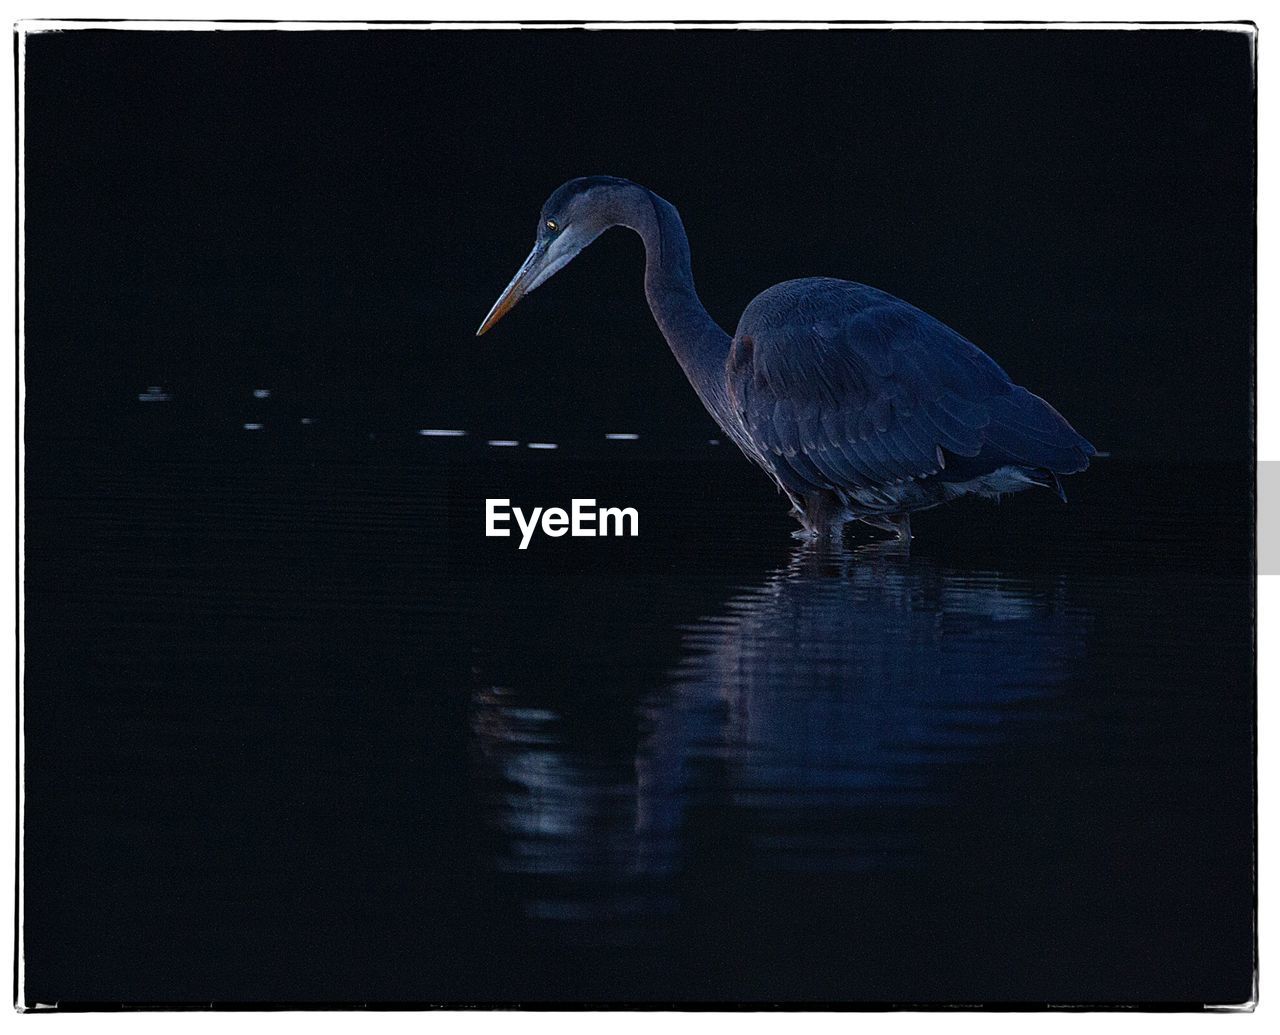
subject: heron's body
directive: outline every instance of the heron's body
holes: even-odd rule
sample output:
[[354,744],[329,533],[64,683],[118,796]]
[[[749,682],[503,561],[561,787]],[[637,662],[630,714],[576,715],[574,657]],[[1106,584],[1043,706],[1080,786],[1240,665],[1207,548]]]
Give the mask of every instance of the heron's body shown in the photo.
[[646,251],[645,292],[657,323],[702,402],[727,435],[777,483],[808,534],[833,534],[853,519],[909,536],[909,514],[967,495],[996,497],[1040,484],[1062,492],[1058,476],[1085,470],[1095,450],[1046,401],[1014,384],[995,361],[952,329],[900,299],[871,287],[832,278],[795,279],[765,290],[747,306],[732,337],[712,321],[694,291],[687,238],[674,206],[630,181],[595,176],[563,185],[546,203],[538,245],[482,326],[482,331],[611,225],[627,225],[642,237]]

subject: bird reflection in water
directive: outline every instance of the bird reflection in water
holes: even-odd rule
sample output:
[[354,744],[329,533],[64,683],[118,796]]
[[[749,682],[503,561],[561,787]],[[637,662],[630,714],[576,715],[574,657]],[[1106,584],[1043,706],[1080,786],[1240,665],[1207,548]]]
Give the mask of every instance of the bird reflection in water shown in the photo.
[[964,774],[1002,744],[1054,735],[1052,699],[1083,655],[1089,615],[1070,606],[1065,578],[1022,579],[994,572],[950,569],[889,542],[852,549],[810,542],[796,549],[787,564],[685,629],[678,666],[623,719],[637,731],[631,752],[565,734],[574,719],[563,709],[530,706],[517,688],[485,686],[474,693],[473,726],[493,824],[499,829],[496,866],[529,881],[524,905],[530,916],[571,922],[613,940],[635,935],[679,907],[671,885],[688,859],[691,817],[711,809],[735,813],[737,863],[768,871],[838,872],[917,865],[923,847],[913,841],[911,817],[964,791]]

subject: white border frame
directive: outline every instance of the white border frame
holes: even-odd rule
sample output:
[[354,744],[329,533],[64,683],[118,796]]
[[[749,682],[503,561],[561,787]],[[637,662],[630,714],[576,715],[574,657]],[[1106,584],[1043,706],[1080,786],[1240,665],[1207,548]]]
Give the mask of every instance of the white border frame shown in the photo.
[[[260,29],[266,26],[284,31],[348,29],[361,23],[352,17],[378,20],[370,29],[496,28],[537,20],[536,28],[586,24],[589,29],[682,27],[824,29],[828,21],[840,21],[838,28],[893,28],[895,30],[950,28],[979,31],[986,28],[1070,28],[1080,30],[1148,27],[1123,23],[1144,21],[1153,29],[1202,29],[1206,23],[1231,31],[1224,21],[1247,20],[1266,23],[1259,11],[1224,10],[1220,4],[1115,0],[1042,5],[1053,9],[1028,11],[1025,3],[991,0],[979,9],[963,2],[861,3],[855,11],[865,21],[844,21],[852,12],[842,3],[793,1],[785,12],[805,20],[779,23],[777,5],[756,1],[731,4],[721,3],[658,4],[641,0],[616,0],[607,6],[601,3],[503,3],[502,0],[451,0],[428,5],[407,2],[379,3],[377,9],[339,10],[339,5],[320,0],[316,3],[274,3],[270,10],[242,0],[204,5],[214,18],[254,19],[232,24],[225,21],[163,21],[172,16],[173,5],[155,2],[116,2],[113,14],[120,18],[149,19],[126,23],[55,20],[27,26],[41,31],[74,31],[95,25],[120,29],[184,30],[210,27],[221,31]],[[1276,222],[1264,180],[1270,184],[1275,165],[1276,142],[1265,74],[1259,78],[1259,128],[1258,175],[1258,427],[1259,460],[1280,460],[1280,416],[1265,407],[1262,400],[1273,398],[1280,361],[1266,349],[1274,324],[1271,301],[1261,289],[1263,283],[1273,283]],[[1276,685],[1277,667],[1266,647],[1280,631],[1274,618],[1280,609],[1280,577],[1262,577],[1259,581],[1259,721],[1268,715],[1265,687]],[[93,1023],[96,1028],[138,1023],[197,1027],[234,1016],[236,1025],[270,1023],[259,1014],[57,1015],[56,1024]],[[843,1028],[854,1020],[839,1015],[736,1015],[731,1022],[748,1029],[765,1025],[811,1023],[815,1027],[838,1024]],[[953,1022],[962,1026],[1061,1023],[1051,1014],[997,1014],[957,1017]],[[13,739],[1,738],[0,772],[6,785],[0,787],[0,808],[5,820],[14,800],[7,783],[20,760],[11,756]],[[523,1018],[524,1023],[552,1025],[559,1032],[578,1023],[595,1026],[600,1020],[590,1014],[536,1014]],[[21,437],[2,451],[5,473],[18,486],[18,519],[22,519]],[[481,1013],[432,1015],[431,1024],[488,1025],[502,1022],[504,1014]],[[1259,794],[1268,801],[1275,784],[1266,757],[1263,736],[1268,724],[1259,725]],[[1195,1022],[1196,1014],[1175,1015],[1145,1014],[1135,1020],[1165,1027]],[[859,1015],[857,1023],[881,1023],[892,1026],[924,1019],[916,1014]],[[655,1022],[648,1014],[612,1014],[608,1023],[623,1029]],[[305,1023],[324,1029],[356,1016],[349,1013],[309,1014]],[[1259,830],[1259,853],[1264,864],[1274,843],[1270,823],[1262,822]],[[21,551],[16,557],[5,550],[4,572],[11,584],[21,576]],[[4,638],[4,660],[22,678],[16,640]],[[1260,959],[1266,960],[1271,914],[1265,911],[1266,897],[1259,902],[1263,941]],[[412,1014],[378,1014],[382,1023],[415,1025],[424,1021]],[[12,854],[0,850],[0,881],[11,876]],[[1121,1014],[1091,1014],[1091,1023],[1135,1023],[1118,1021]],[[4,508],[4,529],[13,543],[12,508]],[[11,76],[0,77],[12,112]],[[7,593],[0,594],[6,620],[14,601]],[[681,1023],[690,1017],[661,1017],[660,1024]],[[5,177],[13,176],[15,154],[5,164]],[[20,380],[15,387],[21,408],[26,395]],[[426,26],[415,20],[461,18]],[[23,9],[12,14],[38,18],[39,12]],[[8,471],[17,444],[19,468]],[[265,21],[273,17],[304,20],[285,23]],[[16,614],[4,625],[17,633]],[[1036,21],[1029,14],[1066,20]],[[601,17],[640,22],[598,21]],[[6,380],[12,368],[0,365]],[[20,272],[23,259],[20,249],[16,261]],[[342,21],[343,24],[324,24],[324,21]],[[23,218],[19,195],[19,220]]]

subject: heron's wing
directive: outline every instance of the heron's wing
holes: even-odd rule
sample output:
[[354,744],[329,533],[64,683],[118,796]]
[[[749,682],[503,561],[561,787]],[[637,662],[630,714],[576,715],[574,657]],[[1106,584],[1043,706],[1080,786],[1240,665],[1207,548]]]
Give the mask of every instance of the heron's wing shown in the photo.
[[949,327],[891,295],[839,281],[794,282],[777,300],[763,295],[745,312],[727,362],[728,392],[743,429],[787,487],[802,492],[812,489],[869,489],[942,474],[949,466],[973,477],[1008,463],[1061,474],[1085,468],[1094,450],[1047,402],[1015,385],[992,359]]

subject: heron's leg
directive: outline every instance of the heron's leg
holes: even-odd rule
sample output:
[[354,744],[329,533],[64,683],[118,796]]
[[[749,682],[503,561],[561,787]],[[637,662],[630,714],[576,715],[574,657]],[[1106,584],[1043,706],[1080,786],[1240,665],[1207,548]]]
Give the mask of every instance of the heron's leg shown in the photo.
[[805,530],[805,538],[820,538],[839,539],[845,524],[850,518],[847,509],[841,500],[833,494],[819,491],[803,495],[803,509],[797,516]]
[[859,519],[870,526],[894,533],[898,540],[907,541],[911,540],[910,521],[910,513],[904,513],[895,515],[879,515],[864,517]]

